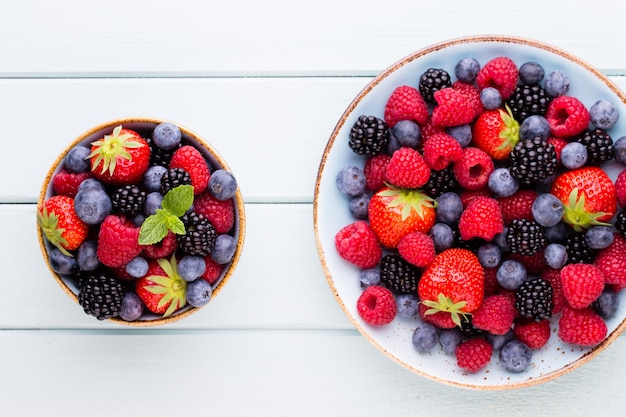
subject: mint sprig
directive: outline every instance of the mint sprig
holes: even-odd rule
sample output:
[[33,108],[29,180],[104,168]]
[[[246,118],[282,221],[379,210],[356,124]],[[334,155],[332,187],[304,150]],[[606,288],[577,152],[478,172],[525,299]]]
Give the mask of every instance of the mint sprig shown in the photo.
[[146,218],[141,227],[138,242],[141,245],[151,245],[159,242],[171,231],[176,234],[182,235],[185,234],[185,228],[183,223],[180,219],[193,204],[194,196],[193,186],[189,185],[181,185],[167,192],[162,202],[162,208],[157,209],[156,213]]

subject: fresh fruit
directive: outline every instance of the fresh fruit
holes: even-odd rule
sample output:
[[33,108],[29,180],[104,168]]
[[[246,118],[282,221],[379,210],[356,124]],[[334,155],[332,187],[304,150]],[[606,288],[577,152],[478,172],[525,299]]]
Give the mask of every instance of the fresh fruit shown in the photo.
[[500,109],[489,110],[482,113],[477,119],[473,125],[472,136],[474,145],[484,151],[495,160],[502,160],[507,158],[519,140],[519,125],[518,121],[514,119],[510,109],[507,106],[507,111]]
[[74,199],[78,190],[79,185],[86,179],[91,177],[91,173],[87,172],[74,173],[66,171],[65,169],[61,169],[57,174],[55,174],[52,180],[54,193],[58,195],[65,195]]
[[162,258],[150,261],[150,267],[148,272],[145,277],[138,279],[135,284],[136,292],[139,297],[145,305],[147,309],[156,314],[162,314],[165,318],[186,305],[186,292],[187,282],[178,274],[177,261],[174,254],[169,260]]
[[450,74],[445,70],[441,68],[430,68],[420,75],[418,83],[419,91],[426,102],[434,103],[435,101],[434,95],[436,91],[443,89],[441,88],[451,87],[452,85]]
[[527,370],[531,363],[532,357],[532,352],[530,348],[522,342],[518,340],[511,340],[502,347],[499,353],[499,359],[505,369],[511,372],[518,373]]
[[605,279],[606,284],[618,285],[620,287],[626,287],[626,239],[620,233],[615,233],[613,241],[609,246],[599,251],[592,262],[602,273]]
[[367,222],[359,220],[343,228],[335,235],[335,246],[340,256],[347,261],[361,268],[370,268],[378,264],[382,256],[382,251],[375,235]]
[[489,60],[480,70],[477,75],[476,80],[479,89],[481,90],[487,87],[491,87],[495,88],[500,92],[502,99],[507,100],[513,93],[517,85],[518,77],[518,70],[517,66],[513,60],[504,56],[500,56]]
[[162,122],[157,125],[153,131],[152,135],[152,139],[155,145],[160,148],[166,150],[171,150],[175,148],[180,144],[182,137],[182,133],[179,127],[174,124],[170,122]]
[[207,189],[210,179],[210,175],[209,168],[205,159],[201,152],[193,146],[189,145],[185,145],[177,149],[172,156],[169,167],[170,169],[175,168],[179,168],[184,170],[189,174],[195,195],[199,194]]
[[113,214],[106,217],[101,224],[98,235],[98,241],[97,254],[98,258],[103,265],[113,268],[121,267],[125,265],[141,253],[141,248],[138,241],[139,237],[140,229],[125,217]]
[[384,110],[384,120],[389,128],[394,128],[397,123],[402,120],[411,120],[419,124],[424,124],[428,118],[428,109],[423,97],[418,90],[413,87],[406,85],[396,87],[387,101]]
[[527,319],[516,323],[513,329],[515,337],[531,349],[540,349],[547,343],[551,335],[550,322],[549,320],[544,319],[537,321]]
[[389,142],[389,125],[384,121],[374,116],[360,115],[351,128],[349,146],[357,155],[375,155],[380,154]]
[[590,307],[582,309],[574,309],[570,307],[565,307],[558,322],[558,337],[566,343],[583,346],[594,346],[601,342],[606,336],[608,331],[605,321]]
[[612,128],[616,123],[619,117],[619,112],[616,106],[611,102],[605,99],[599,99],[589,109],[590,121],[595,127],[606,130]]
[[435,256],[435,246],[432,238],[428,234],[417,231],[408,234],[401,239],[398,246],[398,252],[403,259],[415,266],[420,267],[426,267],[432,262]]
[[[336,185],[340,192],[350,197],[356,196],[364,192],[366,188],[366,178],[363,170],[359,167],[352,165],[346,165],[338,173],[335,181]],[[215,197],[212,192],[210,194]]]
[[430,168],[437,171],[445,169],[451,164],[459,160],[463,155],[463,151],[461,146],[455,138],[445,133],[439,133],[430,136],[425,142],[422,150],[424,159]]
[[485,151],[475,147],[469,146],[464,148],[462,157],[453,164],[454,175],[458,182],[464,189],[472,191],[480,190],[488,185],[489,178],[491,174],[495,169],[494,162]]
[[461,368],[471,373],[477,372],[489,364],[492,355],[493,349],[492,345],[484,339],[480,337],[475,337],[462,342],[460,343],[456,349],[455,354],[457,361],[457,365]]
[[232,199],[224,200],[220,200],[214,197],[208,190],[195,196],[193,203],[194,209],[197,213],[201,214],[209,220],[215,229],[216,233],[221,234],[228,233],[234,227],[235,211],[234,205]]
[[423,353],[431,351],[438,344],[439,340],[438,330],[437,327],[432,324],[426,322],[422,322],[417,325],[414,331],[412,337],[412,343],[414,347],[418,352]]
[[120,281],[108,274],[95,272],[81,277],[79,283],[78,302],[87,314],[94,316],[99,320],[103,320],[119,316],[122,306],[122,299],[124,295],[124,288]]
[[431,118],[434,125],[442,127],[450,127],[463,125],[472,121],[475,116],[475,109],[464,93],[451,87],[447,87],[437,91],[434,94],[434,98],[437,104],[434,107]]
[[212,195],[219,200],[229,200],[233,198],[237,190],[237,183],[236,179],[232,173],[224,169],[217,169],[211,173],[208,184],[208,188]]
[[366,178],[366,186],[367,190],[375,192],[379,190],[385,186],[387,166],[392,157],[386,154],[379,154],[368,158],[365,162],[363,169],[364,174]]
[[208,281],[201,279],[197,279],[187,284],[186,291],[186,299],[188,304],[194,307],[200,307],[208,303],[211,299],[213,292],[212,286]]
[[[430,168],[425,161],[421,153],[412,148],[402,147],[394,152],[387,166],[386,173],[386,178],[389,183],[394,186],[400,188],[416,189],[422,187],[430,179]],[[365,177],[363,174],[363,190],[365,186]]]
[[472,323],[476,328],[487,331],[492,334],[502,335],[508,332],[511,328],[516,314],[514,304],[512,299],[503,295],[492,295],[484,298],[483,302],[474,313],[472,317]]
[[553,308],[553,289],[549,282],[540,277],[526,279],[515,292],[515,298],[516,302],[515,306],[520,316],[537,320],[548,319],[551,317]]
[[552,136],[569,138],[578,135],[586,129],[589,124],[590,120],[589,112],[581,101],[576,98],[571,96],[562,95],[555,98],[548,107],[545,116],[550,125]]
[[592,264],[578,263],[565,265],[561,270],[561,278],[563,294],[571,307],[577,309],[588,307],[603,291],[605,283],[605,279],[601,270]]
[[491,241],[497,234],[502,232],[504,227],[499,204],[495,199],[488,197],[477,197],[470,202],[462,213],[458,222],[461,239],[468,241],[475,238],[481,238],[487,241]]
[[396,303],[393,295],[391,291],[384,287],[375,285],[370,285],[362,292],[357,301],[357,310],[360,317],[367,323],[374,326],[380,326],[388,324],[396,317],[397,309]]
[[520,140],[515,146],[511,152],[510,157],[511,174],[524,186],[537,186],[543,181],[556,173],[558,159],[553,145],[538,136],[532,138]]
[[74,210],[74,199],[68,196],[56,195],[45,200],[38,210],[37,217],[38,224],[47,241],[57,248],[65,255],[70,255],[69,251],[77,249],[85,240],[89,230],[89,226],[80,219],[76,214]]
[[386,254],[381,260],[380,265],[380,275],[379,273],[380,284],[389,289],[395,294],[415,294],[417,290],[417,286],[421,276],[421,270],[397,254]]

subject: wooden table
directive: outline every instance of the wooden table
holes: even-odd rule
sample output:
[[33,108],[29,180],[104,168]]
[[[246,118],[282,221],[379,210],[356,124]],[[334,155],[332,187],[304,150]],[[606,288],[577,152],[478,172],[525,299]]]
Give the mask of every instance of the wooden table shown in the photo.
[[[0,247],[3,289],[0,307],[0,405],[17,416],[213,415],[314,416],[486,415],[587,416],[602,410],[609,416],[626,411],[622,377],[626,370],[626,342],[622,336],[594,360],[554,381],[519,390],[493,392],[463,389],[440,384],[405,370],[375,349],[351,324],[332,295],[319,263],[313,229],[313,192],[319,161],[329,136],[343,110],[372,77],[406,55],[437,42],[468,35],[499,34],[528,37],[552,44],[585,59],[626,90],[623,19],[626,3],[573,1],[566,4],[532,0],[521,3],[449,1],[439,2],[319,0],[310,4],[277,0],[253,1],[231,0],[218,5],[205,1],[166,2],[117,0],[102,2],[7,0],[0,4],[0,179]],[[245,249],[237,270],[224,290],[203,310],[183,321],[155,329],[134,329],[90,318],[61,291],[42,260],[36,237],[35,204],[45,172],[67,143],[92,126],[119,117],[143,115],[171,119],[205,136],[220,152],[237,175],[246,204],[247,222]]]

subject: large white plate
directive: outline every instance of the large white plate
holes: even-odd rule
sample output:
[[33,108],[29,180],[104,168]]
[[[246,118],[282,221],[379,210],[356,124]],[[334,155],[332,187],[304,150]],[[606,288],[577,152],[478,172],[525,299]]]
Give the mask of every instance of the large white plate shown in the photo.
[[[439,347],[427,354],[419,354],[410,343],[415,321],[396,318],[390,325],[379,327],[368,326],[359,316],[356,309],[356,301],[362,291],[359,284],[359,269],[344,261],[337,255],[334,244],[335,234],[344,226],[355,221],[349,210],[347,200],[338,190],[335,184],[336,175],[343,166],[350,164],[363,166],[364,158],[355,154],[348,146],[349,130],[361,114],[383,117],[384,105],[393,90],[404,83],[416,87],[419,76],[430,67],[446,69],[454,77],[454,67],[460,59],[469,56],[474,57],[482,64],[497,56],[503,55],[512,58],[518,66],[527,61],[535,61],[543,64],[546,74],[553,70],[562,70],[569,76],[571,84],[568,94],[579,98],[588,108],[599,99],[606,99],[618,106],[621,116],[617,123],[609,132],[614,140],[626,134],[626,96],[599,71],[578,58],[557,48],[534,40],[497,36],[478,36],[447,41],[416,52],[395,63],[370,82],[349,105],[334,129],[322,156],[315,188],[314,205],[314,227],[319,255],[328,283],[342,309],[358,330],[385,355],[413,372],[440,382],[463,387],[485,389],[506,389],[531,385],[558,377],[584,363],[605,349],[624,329],[626,309],[623,299],[616,317],[607,322],[609,333],[605,341],[593,348],[583,348],[562,343],[556,333],[555,316],[552,325],[553,333],[547,346],[535,351],[530,369],[522,373],[511,373],[502,369],[495,352],[489,366],[474,375],[463,372],[456,364],[455,357],[445,355]],[[611,162],[605,168],[613,178],[623,167]]]

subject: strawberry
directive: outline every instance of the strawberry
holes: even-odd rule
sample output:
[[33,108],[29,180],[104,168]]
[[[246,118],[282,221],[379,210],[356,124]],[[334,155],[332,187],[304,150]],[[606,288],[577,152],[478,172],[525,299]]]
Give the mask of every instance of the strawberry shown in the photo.
[[500,93],[503,100],[508,99],[513,93],[517,85],[518,77],[518,69],[514,61],[507,57],[501,56],[492,59],[485,64],[479,71],[476,78],[476,82],[480,91],[487,87],[492,87],[497,89]]
[[194,210],[198,213],[204,215],[212,224],[218,234],[228,233],[234,225],[234,205],[232,199],[222,200],[215,198],[210,191],[206,190],[195,197],[193,203]]
[[563,220],[573,227],[575,231],[580,231],[594,225],[604,225],[613,217],[617,210],[616,191],[612,180],[600,167],[588,166],[564,172],[556,177],[552,185],[550,192],[563,202],[564,208]]
[[578,263],[572,263],[563,267],[560,272],[563,294],[568,303],[572,308],[579,309],[587,307],[602,293],[605,283],[605,279],[601,270],[592,264]]
[[498,202],[494,199],[489,197],[477,197],[471,201],[461,214],[458,225],[461,238],[466,241],[475,238],[481,238],[490,241],[499,233],[503,231],[504,225]]
[[335,244],[338,254],[345,260],[363,269],[372,268],[379,262],[382,256],[382,251],[375,235],[368,223],[362,220],[357,221],[342,228],[335,236]]
[[175,168],[181,168],[190,174],[191,184],[194,188],[194,195],[198,195],[208,188],[210,174],[209,167],[205,159],[198,149],[190,145],[184,145],[177,149],[172,156],[169,167],[170,169]]
[[212,259],[211,256],[204,257],[205,263],[206,268],[204,273],[199,277],[204,279],[212,285],[216,283],[220,277],[225,265],[219,264]]
[[460,316],[476,311],[484,300],[484,271],[476,255],[467,249],[451,248],[443,251],[436,255],[433,261],[424,272],[418,284],[418,294],[423,303],[429,307],[425,314],[433,314],[440,311],[449,312],[453,321],[460,327],[461,323]]
[[372,196],[368,208],[368,216],[371,227],[381,244],[388,248],[396,248],[403,237],[409,233],[417,231],[428,233],[435,221],[434,200],[418,190],[385,187]]
[[445,133],[438,133],[432,135],[424,142],[422,152],[425,161],[432,170],[442,170],[446,168],[451,164],[459,160],[463,155],[463,150],[459,142],[453,137]]
[[590,116],[588,111],[582,102],[576,98],[571,96],[562,95],[555,98],[551,101],[546,112],[545,117],[550,125],[551,134],[554,136],[568,138],[575,136],[581,133],[588,127],[590,120]]
[[54,193],[58,195],[65,195],[73,198],[75,197],[79,186],[83,181],[92,175],[88,172],[74,173],[61,169],[53,178],[52,182]]
[[368,157],[364,164],[363,172],[366,178],[366,186],[367,190],[375,192],[379,190],[385,186],[387,165],[391,159],[391,156],[386,154],[380,154]]
[[599,251],[596,256],[593,263],[603,273],[606,284],[613,285],[617,285],[621,288],[626,286],[626,239],[619,233],[615,231],[613,242],[607,247]]
[[491,344],[481,337],[475,337],[462,342],[456,349],[455,354],[457,361],[457,365],[461,368],[471,373],[477,372],[487,366],[491,359],[493,348]]
[[448,127],[463,125],[473,121],[475,111],[471,103],[464,93],[451,87],[447,87],[439,90],[434,93],[434,98],[437,103],[433,110],[431,118],[433,124],[437,126]]
[[616,178],[615,183],[616,196],[617,202],[621,208],[626,208],[626,169],[621,171],[620,171]]
[[165,257],[150,261],[148,272],[145,277],[138,279],[135,284],[136,293],[145,305],[147,309],[156,314],[162,314],[165,318],[186,305],[186,281],[178,274],[176,257],[173,255],[169,261]]
[[387,288],[377,285],[370,285],[364,289],[357,301],[357,310],[360,317],[367,323],[374,326],[380,326],[388,324],[394,319],[397,313],[397,305],[392,292]]
[[488,332],[495,335],[505,335],[512,327],[516,312],[514,302],[511,298],[504,295],[492,295],[484,298],[483,302],[474,313],[472,317],[472,323],[474,327]]
[[530,221],[534,220],[532,209],[532,205],[538,195],[537,191],[530,189],[520,189],[511,196],[503,197],[497,199],[500,206],[504,224],[508,224],[515,219],[525,219]]
[[69,252],[78,248],[86,240],[89,230],[89,226],[80,219],[76,214],[74,208],[74,199],[68,196],[56,195],[45,200],[38,210],[37,215],[38,224],[47,240],[61,251],[65,255],[71,256]]
[[384,119],[389,128],[393,128],[398,121],[403,120],[412,120],[419,124],[424,124],[428,119],[428,108],[423,98],[417,89],[407,85],[403,85],[396,88],[392,93],[386,103],[384,111]]
[[566,306],[563,310],[562,314],[558,322],[558,335],[561,340],[567,343],[582,346],[593,346],[598,344],[606,337],[608,330],[606,324],[602,318],[590,307],[582,309],[576,309]]
[[551,335],[550,322],[549,320],[543,319],[538,321],[527,319],[516,322],[513,331],[516,338],[532,349],[538,349],[544,346],[548,341]]
[[472,146],[468,146],[463,149],[463,156],[458,161],[454,162],[453,167],[454,176],[462,187],[467,190],[477,190],[487,186],[489,177],[495,168],[493,160],[487,153],[480,149]]
[[519,124],[513,117],[510,108],[506,105],[506,112],[501,109],[488,110],[482,113],[477,119],[473,125],[472,130],[472,140],[474,145],[487,153],[492,158],[496,160],[503,160],[507,158],[519,140]]
[[423,321],[430,323],[442,329],[451,329],[456,327],[457,325],[452,319],[451,313],[444,311],[440,311],[434,312],[430,311],[429,312],[430,308],[423,303],[420,303],[418,307],[418,312]]
[[428,234],[417,231],[408,234],[401,239],[398,246],[398,252],[400,256],[408,262],[418,267],[426,267],[433,261],[435,254],[435,246],[432,238]]
[[387,181],[393,185],[400,188],[419,188],[425,184],[430,179],[430,167],[427,165],[422,156],[417,150],[407,147],[402,147],[394,152],[387,166],[386,175]]
[[106,135],[101,139],[92,143],[91,152],[89,156],[92,172],[95,177],[104,183],[116,185],[139,183],[150,162],[150,149],[148,143],[135,131],[124,128],[120,125],[115,128],[110,135]]
[[101,222],[98,238],[97,257],[103,265],[114,268],[123,266],[141,253],[141,247],[138,242],[140,230],[133,222],[123,216],[117,215],[109,215]]

